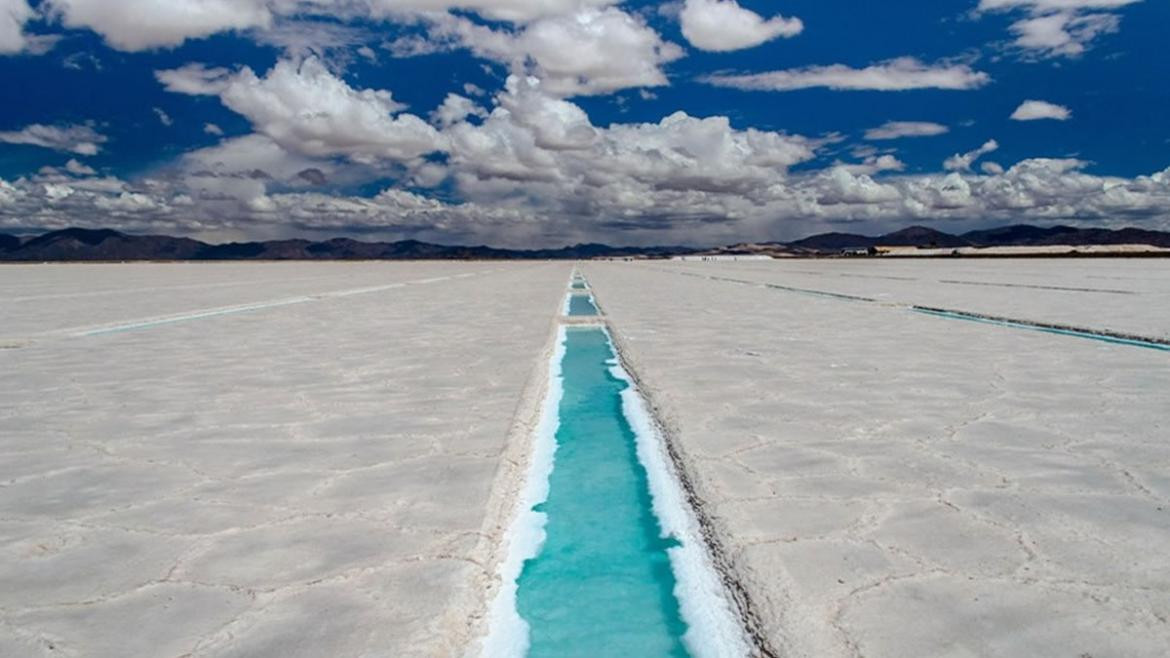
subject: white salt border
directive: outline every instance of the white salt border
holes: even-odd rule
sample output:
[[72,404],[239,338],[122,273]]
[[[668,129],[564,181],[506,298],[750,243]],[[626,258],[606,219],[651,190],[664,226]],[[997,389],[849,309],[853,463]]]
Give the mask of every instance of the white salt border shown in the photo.
[[682,640],[695,658],[736,658],[751,655],[750,644],[702,539],[699,523],[684,494],[667,451],[665,441],[633,379],[617,359],[618,350],[608,330],[603,328],[615,358],[609,362],[611,375],[629,385],[621,394],[624,414],[635,436],[637,456],[647,473],[652,499],[653,511],[659,522],[663,537],[673,537],[682,544],[667,550],[676,580],[674,594],[680,605],[680,613],[689,627]]
[[549,478],[554,466],[556,447],[556,434],[559,427],[559,409],[563,394],[562,362],[565,352],[566,328],[562,325],[558,330],[556,344],[548,368],[548,391],[542,406],[533,444],[531,459],[518,502],[518,512],[504,536],[508,552],[499,569],[500,589],[489,610],[488,634],[483,642],[481,654],[484,658],[515,658],[526,655],[530,644],[530,630],[526,621],[519,615],[516,604],[517,582],[525,562],[539,554],[546,539],[547,513],[533,511],[533,507],[546,501],[549,493]]

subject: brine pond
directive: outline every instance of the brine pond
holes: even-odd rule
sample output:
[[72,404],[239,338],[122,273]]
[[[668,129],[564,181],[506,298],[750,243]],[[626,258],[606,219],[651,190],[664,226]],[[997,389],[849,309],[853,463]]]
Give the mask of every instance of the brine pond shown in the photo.
[[612,373],[616,357],[606,331],[599,327],[567,328],[562,361],[563,394],[560,402],[554,467],[549,477],[548,497],[535,509],[547,515],[546,539],[538,555],[525,563],[517,583],[516,605],[530,632],[529,656],[687,656],[682,637],[687,628],[674,595],[676,581],[667,550],[679,542],[665,538],[653,510],[647,472],[637,457],[635,434],[623,412],[621,392],[630,386]]
[[569,297],[568,311],[567,315],[573,317],[585,317],[598,315],[598,310],[591,297],[585,294],[574,294]]

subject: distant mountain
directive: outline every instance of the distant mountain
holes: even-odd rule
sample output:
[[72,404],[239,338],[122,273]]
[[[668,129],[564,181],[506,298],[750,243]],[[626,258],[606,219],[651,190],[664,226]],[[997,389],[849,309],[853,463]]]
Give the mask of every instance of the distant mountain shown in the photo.
[[1136,244],[1170,248],[1170,232],[1147,230],[1134,228],[1112,229],[1085,229],[1067,226],[1039,227],[1028,225],[1014,225],[953,235],[923,226],[914,226],[891,233],[875,237],[845,233],[826,233],[787,243],[788,247],[801,252],[829,253],[853,249],[864,249],[881,246],[901,247],[939,248],[1066,245],[1073,246]]
[[107,229],[97,230],[72,228],[45,234],[25,241],[16,248],[0,254],[0,259],[9,260],[64,261],[79,260],[177,260],[194,258],[206,244],[194,240],[164,236],[134,236]]
[[761,254],[777,256],[838,254],[845,250],[868,249],[879,246],[948,249],[966,247],[1039,246],[1065,245],[1074,246],[1135,244],[1170,248],[1170,232],[1132,228],[1112,229],[1014,225],[954,235],[923,226],[913,226],[877,237],[837,232],[816,235],[789,243],[751,243],[704,250],[674,246],[652,247],[615,247],[603,244],[581,244],[555,249],[516,250],[479,246],[447,246],[412,240],[389,242],[366,242],[345,238],[316,242],[301,239],[220,244],[213,245],[193,239],[156,235],[131,235],[108,229],[66,229],[23,240],[15,236],[0,234],[0,261],[126,261],[203,260],[424,260],[587,259],[602,257],[630,257],[651,258],[696,253],[719,254]]
[[789,243],[789,247],[820,252],[854,249],[865,249],[878,246],[909,246],[943,248],[955,248],[970,245],[967,241],[959,237],[923,226],[912,226],[901,230],[875,237],[845,233],[825,233]]
[[956,248],[970,245],[966,239],[923,226],[913,226],[898,231],[886,234],[877,238],[877,244],[888,246],[905,246],[935,248]]
[[663,256],[696,251],[685,247],[626,248],[597,244],[583,244],[556,249],[528,250],[499,249],[483,246],[446,246],[411,240],[392,242],[365,242],[342,238],[319,242],[304,240],[285,240],[211,245],[197,240],[156,235],[131,235],[108,229],[98,230],[72,228],[52,232],[24,241],[12,236],[0,236],[0,261],[127,261],[160,260],[402,260],[425,259],[451,260],[490,259],[585,259],[599,257]]
[[1077,246],[1094,245],[1141,244],[1159,247],[1170,247],[1170,232],[1154,231],[1134,228],[1112,229],[1083,229],[1067,226],[1059,226],[1044,228],[1027,225],[1016,225],[994,229],[964,233],[961,237],[974,246],[1025,246],[1070,245]]
[[814,251],[838,251],[848,249],[864,249],[877,245],[878,238],[846,233],[832,232],[812,236],[786,244],[790,247]]

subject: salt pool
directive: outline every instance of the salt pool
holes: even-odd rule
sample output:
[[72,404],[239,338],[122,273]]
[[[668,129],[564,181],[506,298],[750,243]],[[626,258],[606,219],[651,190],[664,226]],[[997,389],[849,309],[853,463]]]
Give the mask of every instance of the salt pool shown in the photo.
[[747,656],[747,640],[700,538],[701,534],[666,456],[663,441],[629,376],[619,363],[610,335],[602,325],[561,327],[550,371],[550,385],[520,512],[510,531],[510,553],[501,570],[505,585],[493,609],[493,622],[483,651],[486,656]]
[[598,310],[591,296],[584,294],[574,294],[569,296],[566,315],[573,317],[580,317],[595,316],[599,314]]

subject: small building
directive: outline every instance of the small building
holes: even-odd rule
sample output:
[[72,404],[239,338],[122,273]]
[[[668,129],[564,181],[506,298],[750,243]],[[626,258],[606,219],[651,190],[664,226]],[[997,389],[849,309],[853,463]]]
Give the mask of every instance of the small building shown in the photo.
[[846,248],[841,250],[840,255],[847,257],[860,257],[877,255],[879,253],[877,247],[856,247],[854,248]]

